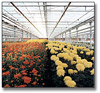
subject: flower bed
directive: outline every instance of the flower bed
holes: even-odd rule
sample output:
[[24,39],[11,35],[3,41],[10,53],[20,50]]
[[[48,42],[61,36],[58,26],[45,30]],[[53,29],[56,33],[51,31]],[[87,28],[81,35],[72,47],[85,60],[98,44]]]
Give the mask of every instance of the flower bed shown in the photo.
[[46,45],[47,47],[48,54],[50,58],[49,61],[50,59],[49,63],[50,67],[51,75],[52,86],[59,87],[67,87],[65,86],[70,87],[94,87],[94,51],[92,50],[87,49],[86,47],[74,46],[73,46],[68,43],[66,44],[67,43],[53,42],[52,41],[50,42]]
[[32,43],[25,43],[22,42],[18,43],[3,43],[2,50],[2,81],[3,87],[41,87],[46,86],[45,81],[45,67],[47,59],[46,54],[45,48],[44,44],[34,42]]
[[87,49],[86,47],[78,46],[74,46],[68,43],[63,43],[54,41],[40,40],[36,40],[38,39],[34,40],[29,40],[28,42],[4,43],[3,42],[2,51],[2,86],[5,87],[94,87],[94,50]]

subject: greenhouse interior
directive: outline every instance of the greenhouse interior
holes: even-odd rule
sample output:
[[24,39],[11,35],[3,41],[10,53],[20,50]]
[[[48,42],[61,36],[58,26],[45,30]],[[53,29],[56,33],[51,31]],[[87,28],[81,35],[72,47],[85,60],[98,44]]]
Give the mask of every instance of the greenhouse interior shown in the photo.
[[93,2],[84,2],[80,1],[76,2],[64,1],[46,1],[48,2],[40,1],[34,1],[32,2],[28,1],[24,1],[12,2],[4,1],[6,2],[2,2],[2,87],[6,88],[7,87],[76,87],[74,88],[83,87],[90,87],[94,88],[94,42],[95,40],[94,35],[95,37],[94,28],[94,24],[95,18],[94,20],[95,3]]

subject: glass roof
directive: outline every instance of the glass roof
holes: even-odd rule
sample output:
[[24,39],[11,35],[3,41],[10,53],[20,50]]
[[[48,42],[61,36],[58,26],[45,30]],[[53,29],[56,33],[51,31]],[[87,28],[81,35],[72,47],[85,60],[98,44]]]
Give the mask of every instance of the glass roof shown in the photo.
[[[3,14],[5,14],[9,16],[15,20],[19,22],[27,28],[28,28],[32,31],[30,32],[38,36],[43,38],[44,37],[46,38],[50,36],[50,37],[53,37],[58,34],[65,30],[78,24],[85,20],[90,18],[94,16],[94,3],[92,2],[85,3],[79,2],[71,2],[71,4],[68,8],[61,20],[58,24],[54,31],[53,30],[63,13],[69,2],[38,2],[13,2],[14,5],[29,19],[27,20],[10,2],[3,2],[2,5]],[[39,30],[39,31],[38,32],[34,27],[34,26]],[[27,21],[29,20],[33,23],[31,24],[29,23],[31,22]],[[7,20],[3,18],[3,20],[7,21]],[[39,32],[40,31],[42,34],[39,33]],[[52,35],[51,33],[53,31]],[[49,35],[51,34],[51,36]]]

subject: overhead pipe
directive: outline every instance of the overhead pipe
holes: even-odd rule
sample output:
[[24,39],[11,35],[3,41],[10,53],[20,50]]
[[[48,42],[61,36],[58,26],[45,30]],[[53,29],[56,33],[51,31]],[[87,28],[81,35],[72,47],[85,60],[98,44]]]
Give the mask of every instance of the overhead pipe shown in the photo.
[[9,2],[21,13],[27,20],[38,32],[43,35],[35,26],[34,24],[33,26],[33,23],[21,12],[16,6],[13,2]]
[[51,35],[54,31],[61,20],[67,10],[71,3],[70,1],[67,7],[66,7],[63,13],[55,26],[51,33],[49,37],[51,36]]

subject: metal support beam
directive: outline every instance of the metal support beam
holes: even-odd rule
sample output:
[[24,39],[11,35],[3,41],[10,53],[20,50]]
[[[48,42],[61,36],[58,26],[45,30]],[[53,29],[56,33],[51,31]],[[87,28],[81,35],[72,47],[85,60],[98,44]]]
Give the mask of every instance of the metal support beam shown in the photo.
[[71,3],[70,1],[68,5],[66,8],[58,21],[51,33],[49,37],[51,36],[51,35],[54,31],[59,23],[66,12]]
[[31,32],[30,34],[30,40],[31,38]]
[[78,28],[76,28],[77,33],[76,31],[76,34],[77,42],[78,44]]
[[27,34],[27,40],[28,38],[28,32]]
[[70,30],[72,30],[76,28],[84,25],[92,21],[94,21],[94,16],[78,24],[73,27],[69,28],[66,30],[62,32],[55,36],[53,37],[55,37],[61,34],[69,31]]
[[22,14],[20,15],[24,15],[22,16],[34,27],[42,36],[42,33],[34,26],[36,25],[32,25],[34,24],[22,13],[13,3],[14,2],[9,2]]
[[71,44],[72,39],[71,41],[71,31],[69,31],[69,41]]
[[45,2],[43,3],[44,13],[45,25],[47,38],[48,38],[48,34],[47,27],[47,8],[46,4],[48,3]]
[[92,25],[92,22],[90,22],[90,45],[92,45],[92,27],[91,29]]
[[22,34],[21,41],[23,41],[23,31],[22,29]]
[[5,34],[4,40],[6,43],[6,36]]
[[16,42],[16,26],[14,26],[14,42]]
[[65,34],[65,43],[67,41],[66,38],[66,31]]

